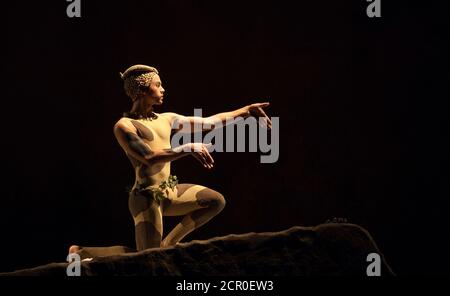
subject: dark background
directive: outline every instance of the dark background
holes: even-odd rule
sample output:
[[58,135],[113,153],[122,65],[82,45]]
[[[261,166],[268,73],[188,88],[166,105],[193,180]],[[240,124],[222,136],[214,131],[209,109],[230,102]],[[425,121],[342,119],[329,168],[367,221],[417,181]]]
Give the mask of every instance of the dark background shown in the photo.
[[[266,1],[82,1],[82,19],[69,19],[66,15],[66,1],[11,2],[2,4],[2,46],[4,50],[2,65],[2,109],[3,155],[0,215],[1,249],[0,272],[65,260],[67,249],[73,243],[91,246],[134,245],[133,223],[128,211],[126,187],[133,182],[132,168],[113,136],[112,126],[129,107],[118,73],[135,63],[150,64],[160,70],[167,96],[159,112],[172,111],[190,116],[195,108],[203,108],[205,115],[232,110],[250,103],[269,100],[271,105],[266,112],[280,118],[280,158],[276,164],[260,164],[258,153],[215,153],[216,167],[212,172],[204,170],[192,157],[173,162],[172,172],[183,182],[201,184],[222,192],[227,199],[227,207],[219,216],[185,239],[201,239],[233,233],[283,230],[295,225],[313,226],[333,217],[343,217],[366,228],[373,236],[397,274],[448,274],[449,192],[449,54],[448,38],[449,18],[445,6],[426,1],[416,5],[406,1],[382,1],[382,19],[369,19],[366,15],[367,1],[291,1],[297,4]],[[178,221],[169,218],[165,232]]]

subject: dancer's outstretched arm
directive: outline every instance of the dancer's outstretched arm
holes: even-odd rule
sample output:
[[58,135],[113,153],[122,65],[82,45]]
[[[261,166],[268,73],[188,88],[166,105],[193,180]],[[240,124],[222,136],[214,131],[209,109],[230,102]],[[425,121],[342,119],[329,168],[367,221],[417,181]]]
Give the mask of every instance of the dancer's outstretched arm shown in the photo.
[[263,118],[264,125],[270,129],[272,125],[271,121],[262,108],[269,106],[268,102],[265,103],[257,103],[245,106],[236,110],[227,112],[219,113],[208,117],[190,116],[185,116],[175,113],[165,113],[170,119],[172,126],[176,131],[187,132],[196,132],[200,128],[204,131],[212,130],[219,127],[224,127],[233,121],[229,119],[242,118],[244,119],[251,116]]

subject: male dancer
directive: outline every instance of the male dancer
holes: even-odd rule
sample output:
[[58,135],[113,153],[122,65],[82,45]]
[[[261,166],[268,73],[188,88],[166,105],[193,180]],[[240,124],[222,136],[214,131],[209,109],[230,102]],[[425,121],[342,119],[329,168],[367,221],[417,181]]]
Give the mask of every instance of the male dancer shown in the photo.
[[[185,116],[170,112],[162,113],[156,113],[153,107],[163,104],[165,92],[157,69],[146,65],[134,65],[126,70],[121,76],[124,82],[124,88],[127,95],[132,101],[131,111],[125,113],[123,117],[114,125],[114,133],[117,140],[132,164],[136,179],[129,195],[129,209],[133,217],[135,228],[136,247],[138,251],[154,247],[160,247],[173,246],[195,229],[203,225],[223,210],[226,202],[222,194],[204,186],[192,184],[178,184],[178,179],[170,174],[170,166],[171,162],[186,156],[193,156],[207,169],[211,169],[214,165],[214,161],[207,149],[211,146],[200,143],[187,143],[179,147],[172,148],[170,142],[171,131],[194,131],[194,126],[201,126],[203,131],[213,129],[217,126],[222,127],[229,123],[229,119],[239,117],[245,118],[250,116],[263,117],[267,127],[271,129],[271,122],[262,108],[267,107],[270,103],[255,103],[230,112],[220,113],[209,117]],[[163,216],[184,216],[179,224],[163,239]],[[80,251],[79,246],[71,246],[71,252]]]

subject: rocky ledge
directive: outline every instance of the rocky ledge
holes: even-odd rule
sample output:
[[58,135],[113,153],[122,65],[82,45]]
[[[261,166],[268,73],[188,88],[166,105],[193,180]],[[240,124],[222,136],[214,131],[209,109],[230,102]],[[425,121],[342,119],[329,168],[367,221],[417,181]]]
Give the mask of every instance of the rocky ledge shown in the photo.
[[[372,261],[368,262],[368,255],[372,253],[380,254],[381,276],[394,275],[370,234],[363,228],[355,224],[343,223],[327,223],[312,227],[306,227],[296,226],[280,232],[250,233],[236,235],[232,234],[203,241],[197,240],[186,243],[181,243],[174,247],[149,249],[139,252],[132,252],[113,255],[96,257],[90,261],[82,261],[81,266],[81,275],[88,276],[111,276],[115,275],[138,276],[158,276],[162,275],[191,276],[300,276],[357,275],[366,276],[367,269]],[[0,274],[4,276],[66,276],[67,263],[52,263],[42,266]]]

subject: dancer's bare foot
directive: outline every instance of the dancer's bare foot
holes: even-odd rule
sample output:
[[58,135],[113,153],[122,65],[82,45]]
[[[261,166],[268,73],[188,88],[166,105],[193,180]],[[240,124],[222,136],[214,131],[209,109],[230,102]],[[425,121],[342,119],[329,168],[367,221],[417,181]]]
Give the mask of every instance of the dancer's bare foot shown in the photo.
[[[78,253],[83,249],[79,246],[77,245],[73,245],[69,247],[69,254]],[[88,262],[93,260],[93,258],[89,257],[90,258],[85,258],[80,261],[84,262]]]
[[76,253],[78,253],[81,249],[80,247],[76,245],[71,245],[73,246],[70,246],[69,250],[69,254]]

